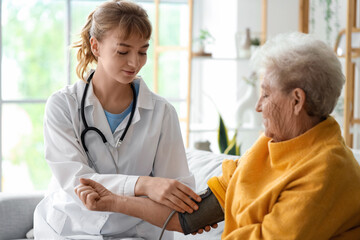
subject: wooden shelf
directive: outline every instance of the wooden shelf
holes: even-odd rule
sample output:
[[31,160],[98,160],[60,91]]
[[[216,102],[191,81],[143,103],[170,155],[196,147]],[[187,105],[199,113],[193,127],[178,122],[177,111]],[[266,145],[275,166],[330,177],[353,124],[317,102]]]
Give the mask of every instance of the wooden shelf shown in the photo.
[[351,127],[355,124],[358,124],[358,121],[354,120],[354,110],[355,100],[354,96],[355,76],[355,63],[352,62],[352,56],[353,52],[352,43],[352,33],[358,29],[356,25],[357,11],[357,0],[347,0],[347,18],[345,34],[346,36],[345,66],[346,70],[345,71],[346,80],[345,85],[344,110],[344,134],[345,142],[349,147],[353,147],[353,136],[350,131]]
[[248,61],[251,59],[249,58],[232,58],[228,57],[230,58],[224,57],[210,57],[200,56],[196,56],[192,58],[195,60],[203,60],[220,61]]

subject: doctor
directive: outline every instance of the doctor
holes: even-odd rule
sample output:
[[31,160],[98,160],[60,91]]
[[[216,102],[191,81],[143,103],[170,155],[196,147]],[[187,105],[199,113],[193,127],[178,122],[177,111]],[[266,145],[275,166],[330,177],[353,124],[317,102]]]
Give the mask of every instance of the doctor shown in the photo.
[[[151,92],[141,78],[137,75],[146,62],[151,32],[151,25],[144,9],[132,2],[118,0],[103,3],[90,14],[81,33],[81,40],[73,46],[79,49],[77,55],[78,62],[77,74],[82,80],[55,93],[49,98],[46,106],[44,122],[45,156],[53,174],[48,193],[35,209],[34,224],[35,239],[80,239],[133,238],[156,239],[159,235],[160,229],[144,221],[118,213],[88,211],[74,192],[80,178],[90,178],[100,183],[116,194],[130,196],[146,196],[159,203],[178,211],[191,213],[199,207],[188,196],[200,202],[200,197],[191,190],[194,185],[194,177],[189,171],[176,112],[174,108],[163,98]],[[172,239],[172,233],[167,232],[163,239]],[[87,70],[91,64],[96,65],[96,70]]]

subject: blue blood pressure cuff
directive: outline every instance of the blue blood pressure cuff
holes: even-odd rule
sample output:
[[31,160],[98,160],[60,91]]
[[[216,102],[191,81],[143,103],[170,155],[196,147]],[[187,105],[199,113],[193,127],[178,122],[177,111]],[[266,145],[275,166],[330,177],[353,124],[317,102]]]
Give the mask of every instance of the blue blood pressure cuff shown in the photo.
[[224,220],[224,213],[222,208],[217,199],[210,189],[211,188],[207,188],[203,193],[199,194],[202,200],[199,204],[198,202],[199,209],[190,214],[186,212],[184,213],[178,213],[179,219],[180,224],[185,235],[196,232],[200,229],[206,227],[204,226],[212,225],[219,222]]

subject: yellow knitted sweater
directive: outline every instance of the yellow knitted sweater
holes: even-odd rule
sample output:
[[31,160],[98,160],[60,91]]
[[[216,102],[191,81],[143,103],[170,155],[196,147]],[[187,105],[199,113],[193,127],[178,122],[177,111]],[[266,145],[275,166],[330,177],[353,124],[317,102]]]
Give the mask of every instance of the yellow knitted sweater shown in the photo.
[[360,239],[360,168],[351,151],[344,143],[339,126],[332,116],[328,118],[303,134],[291,140],[275,143],[265,136],[261,136],[254,145],[238,161],[228,160],[223,161],[223,175],[219,177],[213,177],[208,181],[208,185],[217,197],[225,212],[225,227],[221,239],[239,239],[243,240],[256,239],[312,240],[333,239]]

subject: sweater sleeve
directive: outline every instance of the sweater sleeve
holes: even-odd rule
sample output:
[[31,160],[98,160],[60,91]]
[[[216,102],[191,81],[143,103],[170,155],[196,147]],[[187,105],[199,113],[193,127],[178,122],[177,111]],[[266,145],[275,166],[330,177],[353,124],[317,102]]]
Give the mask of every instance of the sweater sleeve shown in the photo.
[[222,167],[223,175],[218,177],[213,177],[208,180],[207,184],[214,194],[223,208],[225,207],[225,196],[227,188],[231,178],[237,167],[238,161],[240,160],[230,160],[226,159],[222,164]]

